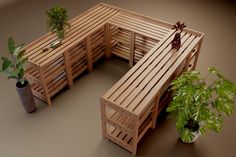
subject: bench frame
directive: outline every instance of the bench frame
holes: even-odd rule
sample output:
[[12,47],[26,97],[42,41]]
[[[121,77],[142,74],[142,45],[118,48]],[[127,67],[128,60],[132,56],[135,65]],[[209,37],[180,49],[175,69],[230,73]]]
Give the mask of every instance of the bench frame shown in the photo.
[[[186,40],[194,39],[184,49],[180,49],[180,51],[168,50],[168,52],[173,52],[179,56],[168,69],[169,71],[165,73],[161,76],[160,81],[155,84],[155,89],[150,90],[142,99],[141,105],[133,103],[134,108],[122,106],[123,101],[129,103],[126,99],[129,95],[121,97],[114,95],[117,91],[121,94],[129,88],[131,92],[135,87],[132,83],[128,83],[130,78],[134,78],[134,74],[137,73],[145,79],[150,72],[143,73],[145,64],[153,57],[169,48],[171,39],[173,38],[175,32],[172,28],[172,24],[123,9],[102,3],[100,3],[79,16],[70,21],[71,27],[67,30],[65,39],[62,41],[62,45],[53,50],[51,49],[46,53],[41,51],[57,39],[55,34],[49,33],[35,41],[25,47],[26,52],[24,56],[29,58],[27,67],[26,76],[31,85],[32,89],[34,95],[51,106],[51,98],[67,85],[70,89],[73,85],[73,80],[86,70],[90,72],[93,70],[93,64],[104,55],[108,60],[112,55],[116,55],[127,60],[131,69],[105,94],[100,99],[101,109],[102,131],[103,138],[107,138],[129,151],[134,155],[137,153],[137,145],[149,128],[156,128],[156,119],[161,110],[171,101],[172,95],[168,90],[170,82],[182,73],[182,72],[195,69],[197,64],[204,34],[190,29],[184,29],[183,39]],[[132,99],[137,99],[134,95]],[[122,86],[123,91],[119,89]]]

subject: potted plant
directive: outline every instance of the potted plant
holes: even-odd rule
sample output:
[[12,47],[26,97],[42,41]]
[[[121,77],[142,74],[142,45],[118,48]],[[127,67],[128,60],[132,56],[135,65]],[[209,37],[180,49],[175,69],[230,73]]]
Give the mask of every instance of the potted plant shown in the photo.
[[221,131],[223,124],[223,116],[232,114],[234,107],[234,97],[236,93],[236,87],[234,83],[224,78],[224,77],[219,71],[214,68],[208,68],[208,76],[204,78],[201,77],[199,71],[193,71],[185,72],[179,77],[172,81],[171,85],[172,85],[171,89],[173,92],[173,100],[167,108],[167,112],[169,112],[175,117],[176,121],[176,128],[179,133],[180,138],[183,142],[190,143],[197,139],[199,135],[205,135],[207,130],[211,130],[217,132],[217,133]]
[[70,26],[68,22],[67,23],[68,18],[67,11],[65,8],[62,8],[57,6],[52,8],[48,11],[47,10],[48,22],[47,20],[48,28],[51,30],[49,31],[55,32],[59,40],[51,44],[51,47],[54,48],[58,47],[61,43],[62,39],[65,37],[65,33],[66,29]]
[[184,24],[186,23],[180,23],[180,21],[177,21],[175,25],[174,24],[172,29],[175,29],[176,31],[174,38],[171,43],[172,49],[177,49],[178,51],[181,45],[181,33],[183,30],[187,25]]
[[16,46],[15,45],[13,38],[9,38],[8,41],[8,49],[11,56],[11,59],[5,58],[6,57],[1,57],[2,63],[0,68],[0,72],[5,74],[8,78],[9,79],[16,79],[16,88],[19,96],[24,107],[26,112],[31,113],[35,111],[37,109],[36,108],[33,95],[28,81],[24,78],[25,70],[25,65],[28,59],[23,57],[24,53],[24,49],[23,51],[22,48],[23,44]]

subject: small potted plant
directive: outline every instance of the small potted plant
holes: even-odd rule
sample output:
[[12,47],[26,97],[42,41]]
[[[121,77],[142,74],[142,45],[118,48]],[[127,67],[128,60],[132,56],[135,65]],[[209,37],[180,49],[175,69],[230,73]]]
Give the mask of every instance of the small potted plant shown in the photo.
[[200,135],[205,135],[207,130],[211,130],[217,132],[217,133],[221,131],[223,124],[223,116],[232,114],[234,107],[234,97],[236,93],[236,87],[234,83],[224,78],[224,77],[219,71],[214,68],[208,68],[209,75],[205,78],[202,78],[199,71],[193,71],[185,72],[171,83],[172,87],[171,89],[173,92],[173,100],[167,108],[167,112],[169,112],[175,117],[176,121],[176,128],[179,133],[180,138],[183,142],[190,143],[194,142],[198,137]]
[[55,32],[59,40],[55,41],[57,42],[52,43],[50,47],[53,48],[54,48],[58,47],[61,43],[62,39],[65,37],[65,33],[66,29],[70,26],[68,22],[67,23],[68,18],[67,11],[65,8],[62,8],[57,6],[52,8],[48,11],[47,10],[48,22],[47,20],[48,28],[51,30],[49,31]]
[[23,44],[16,46],[15,45],[13,38],[9,38],[8,41],[8,49],[11,56],[11,59],[5,58],[6,57],[1,57],[2,63],[0,68],[0,72],[5,74],[8,78],[9,79],[14,79],[17,81],[16,84],[16,88],[19,96],[24,107],[26,112],[31,113],[35,111],[37,109],[36,108],[33,95],[29,84],[27,80],[24,78],[25,70],[25,65],[28,59],[23,57],[24,53],[24,52],[22,49]]
[[187,25],[184,24],[186,23],[180,23],[180,21],[177,21],[175,25],[174,24],[172,29],[175,29],[176,31],[174,38],[171,43],[172,49],[177,49],[178,51],[181,45],[181,33],[183,30]]

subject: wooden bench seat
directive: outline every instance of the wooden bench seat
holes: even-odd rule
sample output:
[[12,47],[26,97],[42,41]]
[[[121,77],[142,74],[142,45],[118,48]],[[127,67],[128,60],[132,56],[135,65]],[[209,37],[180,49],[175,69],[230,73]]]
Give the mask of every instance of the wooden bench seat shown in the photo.
[[[103,124],[104,132],[104,136],[110,138],[112,135],[112,140],[117,143],[116,138],[111,132],[106,132],[107,127],[113,127],[115,129],[122,127],[120,133],[126,132],[130,136],[132,137],[132,144],[126,143],[126,141],[118,140],[118,143],[123,143],[123,147],[129,150],[134,154],[136,154],[137,144],[147,130],[155,127],[156,119],[158,114],[164,106],[168,104],[168,100],[172,97],[165,99],[166,95],[163,95],[169,86],[170,82],[183,71],[188,70],[191,56],[196,53],[203,36],[186,32],[182,32],[182,44],[180,50],[171,49],[171,44],[170,44],[174,37],[174,30],[165,39],[160,42],[150,51],[130,70],[103,96],[101,97],[102,113],[104,115],[109,114],[109,109],[122,113],[126,116],[132,115],[132,128],[126,125],[121,124],[112,120],[108,120],[113,122],[111,126],[107,123]],[[103,121],[106,121],[106,115],[105,117]],[[165,100],[158,101],[162,98]]]
[[[116,41],[111,48],[111,53],[126,59],[129,60],[129,65],[133,67],[110,89],[101,97],[101,111],[102,119],[103,137],[111,140],[131,152],[135,155],[137,151],[137,144],[147,131],[150,128],[155,128],[156,120],[158,113],[171,101],[171,94],[168,90],[170,82],[184,71],[192,69],[195,69],[203,37],[202,33],[197,32],[187,29],[181,33],[181,47],[178,51],[171,48],[171,42],[175,36],[175,31],[171,29],[171,25],[158,20],[150,19],[131,12],[122,10],[120,13],[109,21],[109,25],[116,27],[117,31],[110,37],[113,42]],[[138,63],[133,66],[133,62]]]
[[[68,85],[70,88],[73,84],[73,79],[74,79],[87,69],[92,70],[93,63],[94,63],[100,58],[105,55],[105,30],[105,26],[109,19],[117,15],[120,11],[114,8],[108,7],[101,3],[81,14],[80,16],[76,17],[70,21],[70,28],[66,32],[65,37],[62,42],[62,45],[55,49],[50,48],[50,45],[57,40],[55,33],[49,33],[37,40],[33,42],[25,47],[25,57],[28,57],[29,61],[29,67],[26,73],[26,77],[34,88],[32,88],[34,95],[44,101],[51,105],[51,98],[63,88]],[[46,52],[42,52],[44,48],[49,48]]]
[[35,45],[30,48],[27,48],[26,54],[25,56],[29,58],[29,60],[41,66],[45,65],[66,51],[73,47],[80,42],[100,28],[104,27],[104,24],[112,17],[119,12],[119,11],[99,5],[87,14],[83,16],[81,16],[70,21],[70,25],[71,25],[70,29],[68,29],[67,33],[62,45],[56,49],[55,50],[51,49],[52,50],[45,52],[47,53],[42,53],[42,49],[46,47],[52,43],[53,41],[57,40],[57,38],[54,33],[53,35],[52,33],[48,34],[48,36],[44,38],[39,42]]
[[151,18],[119,8],[101,3],[70,21],[71,27],[67,30],[65,38],[57,49],[48,48],[50,49],[44,53],[42,50],[49,47],[57,38],[54,33],[49,33],[25,47],[26,52],[25,57],[29,58],[28,66],[26,76],[30,83],[32,88],[33,94],[37,97],[51,105],[51,98],[63,88],[66,86],[72,87],[74,79],[80,75],[85,70],[92,71],[94,63],[100,58],[104,56],[109,59],[112,54],[123,58],[129,61],[129,66],[132,67],[115,85],[102,96],[100,100],[103,137],[109,139],[131,152],[135,155],[137,151],[137,144],[149,128],[155,128],[156,120],[157,116],[161,109],[167,105],[171,99],[171,94],[168,90],[170,82],[184,71],[195,69],[197,62],[204,34],[185,28],[181,35],[181,46],[178,51],[171,48],[171,42],[174,38],[175,32],[172,28],[172,24]]

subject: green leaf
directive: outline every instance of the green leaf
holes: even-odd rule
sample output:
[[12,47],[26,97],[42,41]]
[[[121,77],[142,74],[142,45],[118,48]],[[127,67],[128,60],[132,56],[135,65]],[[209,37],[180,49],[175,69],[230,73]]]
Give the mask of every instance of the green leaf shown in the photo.
[[23,59],[17,62],[17,67],[19,68],[23,68],[25,64],[28,60],[28,58],[23,58]]
[[17,77],[12,75],[7,77],[9,78],[7,79],[17,79]]
[[199,131],[200,133],[200,135],[205,135],[206,134],[206,130],[205,127],[200,127]]
[[21,48],[23,47],[16,47],[16,48],[13,54],[15,56],[19,56],[17,55],[21,52]]
[[13,55],[14,52],[16,48],[15,45],[15,43],[12,37],[11,36],[8,40],[8,47],[9,53]]
[[209,67],[208,70],[209,72],[216,75],[220,78],[224,78],[222,74],[215,68],[213,67]]
[[18,78],[20,78],[20,79],[24,77],[25,72],[23,68],[19,70],[18,74]]
[[180,137],[183,142],[189,142],[193,140],[194,139],[194,135],[193,134],[189,129],[186,128],[182,130],[180,134]]
[[200,130],[201,135],[205,135],[208,129],[219,133],[222,128],[223,124],[223,115],[231,115],[234,109],[235,99],[234,99],[236,92],[236,86],[230,80],[226,80],[220,72],[214,68],[209,68],[208,70],[210,75],[214,75],[218,77],[211,78],[210,82],[204,78],[200,77],[200,72],[196,71],[191,71],[185,72],[180,76],[171,82],[171,90],[174,93],[172,102],[170,104],[167,108],[167,112],[170,112],[176,119],[176,128],[180,133],[183,139],[183,141],[187,141],[191,139],[191,130],[186,130],[186,125],[189,124],[189,119],[192,119],[201,125]]
[[7,59],[9,58],[1,57],[2,61],[3,61],[2,66],[2,71],[4,71],[8,69],[12,64],[11,60]]
[[21,61],[24,55],[25,51],[26,50],[21,50],[17,56],[18,57],[16,57],[19,62],[20,59]]
[[68,19],[67,10],[64,8],[58,7],[56,6],[50,9],[50,10],[46,12],[48,17],[48,22],[47,20],[48,27],[51,31],[56,32],[56,33],[59,38],[64,38],[65,32],[66,29],[70,26],[67,21]]

